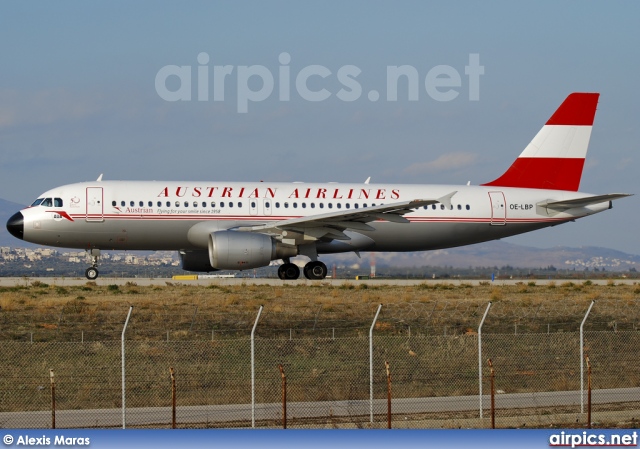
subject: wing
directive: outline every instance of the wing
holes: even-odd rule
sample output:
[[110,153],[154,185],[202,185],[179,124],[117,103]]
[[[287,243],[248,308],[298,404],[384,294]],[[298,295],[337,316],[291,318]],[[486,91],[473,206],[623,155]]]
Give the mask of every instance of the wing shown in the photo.
[[458,192],[456,191],[437,199],[415,200],[362,208],[346,210],[285,220],[258,226],[236,228],[237,231],[258,232],[273,235],[282,239],[283,243],[295,244],[308,243],[315,240],[324,239],[351,240],[343,231],[347,230],[360,231],[374,231],[375,229],[367,223],[379,220],[397,223],[409,223],[404,215],[420,207],[440,203],[450,207],[452,197]]

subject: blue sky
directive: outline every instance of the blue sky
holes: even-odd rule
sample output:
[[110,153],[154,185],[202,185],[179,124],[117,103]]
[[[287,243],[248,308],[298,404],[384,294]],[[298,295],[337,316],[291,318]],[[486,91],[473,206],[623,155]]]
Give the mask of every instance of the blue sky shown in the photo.
[[[26,205],[42,192],[60,184],[95,179],[102,172],[105,179],[328,181],[359,182],[371,176],[373,182],[477,184],[495,179],[509,166],[567,94],[574,91],[602,92],[581,189],[591,193],[637,192],[640,95],[635,84],[640,72],[638,19],[640,6],[637,2],[381,2],[149,2],[28,2],[8,1],[0,4],[0,197]],[[598,245],[640,254],[636,226],[640,213],[637,196],[616,202],[613,210],[578,222],[514,238],[510,242],[542,247]],[[248,113],[238,113],[238,67],[260,65],[274,75],[275,88],[267,100],[248,103]],[[167,65],[192,66],[192,101],[165,101],[155,89],[156,74]],[[225,86],[225,101],[197,101],[197,56],[203,52],[209,55],[209,91],[213,97],[213,66],[234,66]],[[462,76],[456,99],[438,102],[428,95],[423,83],[428,71],[439,65],[450,66]],[[387,66],[414,66],[420,77],[419,100],[408,102],[406,85],[400,84],[398,102],[385,99]],[[326,101],[310,102],[297,95],[294,78],[305,66],[324,65],[332,75],[308,79],[310,90],[326,89],[332,94]],[[356,101],[341,101],[336,95],[342,86],[335,77],[343,66],[356,66],[361,72],[356,79],[364,92]],[[464,74],[471,54],[477,54],[485,72],[480,78],[478,102],[469,100],[469,78]],[[290,101],[279,101],[280,54],[290,54]],[[254,76],[248,86],[257,92],[262,86]],[[370,101],[367,92],[380,91],[380,101]],[[176,90],[176,76],[165,85]]]

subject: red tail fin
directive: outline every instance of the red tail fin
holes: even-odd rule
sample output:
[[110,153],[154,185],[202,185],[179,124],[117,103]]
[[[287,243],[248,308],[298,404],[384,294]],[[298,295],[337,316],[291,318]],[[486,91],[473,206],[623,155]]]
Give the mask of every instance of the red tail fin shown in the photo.
[[516,160],[502,176],[495,180],[483,185],[490,186],[531,188],[578,191],[598,101],[599,93],[572,93],[564,101]]

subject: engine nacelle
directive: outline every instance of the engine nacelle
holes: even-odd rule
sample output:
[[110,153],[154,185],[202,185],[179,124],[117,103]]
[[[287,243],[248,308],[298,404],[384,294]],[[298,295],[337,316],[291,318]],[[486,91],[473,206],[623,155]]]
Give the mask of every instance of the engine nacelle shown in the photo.
[[268,266],[271,260],[297,255],[297,248],[286,246],[274,240],[268,235],[256,233],[233,231],[219,231],[209,234],[209,260],[212,267],[218,269],[241,270]]
[[197,272],[207,272],[218,271],[210,265],[209,254],[207,250],[203,250],[201,251],[180,251],[179,254],[181,261],[182,270]]

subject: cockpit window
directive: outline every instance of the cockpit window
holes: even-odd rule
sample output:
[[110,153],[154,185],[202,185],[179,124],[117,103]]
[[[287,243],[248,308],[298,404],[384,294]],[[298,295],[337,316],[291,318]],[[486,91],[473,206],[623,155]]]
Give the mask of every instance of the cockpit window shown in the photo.
[[42,201],[41,206],[50,207],[52,207],[52,200],[51,198],[47,198]]
[[44,198],[37,198],[31,205],[31,207],[35,207],[40,205],[43,202]]
[[63,207],[63,200],[60,198],[54,198],[54,207]]

